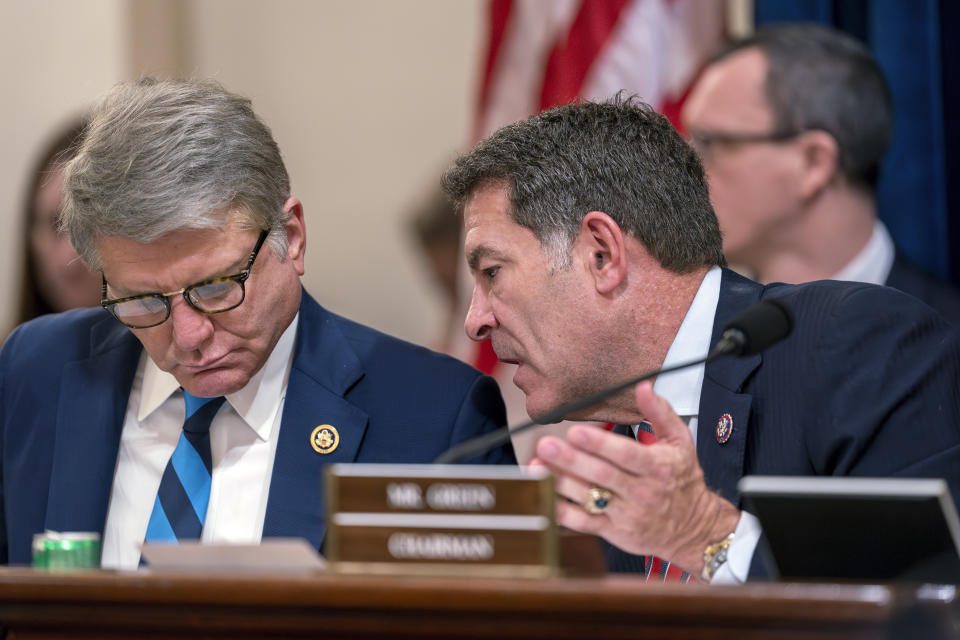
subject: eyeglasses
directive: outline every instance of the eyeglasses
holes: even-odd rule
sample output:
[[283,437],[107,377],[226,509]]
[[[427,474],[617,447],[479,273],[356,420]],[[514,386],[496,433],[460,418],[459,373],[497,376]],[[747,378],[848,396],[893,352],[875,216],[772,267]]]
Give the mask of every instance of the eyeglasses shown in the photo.
[[107,282],[102,274],[101,306],[109,311],[123,324],[132,328],[149,328],[163,323],[169,318],[171,311],[170,296],[181,294],[188,305],[194,309],[206,314],[217,314],[236,308],[245,300],[245,282],[248,278],[257,256],[270,231],[262,230],[245,268],[236,275],[215,278],[194,284],[177,291],[162,293],[150,293],[107,300]]
[[782,142],[801,135],[806,130],[792,131],[776,131],[768,133],[710,131],[701,130],[694,130],[689,133],[690,144],[704,157],[709,156],[711,147],[717,144],[734,144],[749,143]]

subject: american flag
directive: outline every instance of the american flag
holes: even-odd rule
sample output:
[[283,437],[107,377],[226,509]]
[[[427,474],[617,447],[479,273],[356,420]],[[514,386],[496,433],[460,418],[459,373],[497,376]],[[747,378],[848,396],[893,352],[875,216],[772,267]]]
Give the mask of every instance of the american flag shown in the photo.
[[[622,90],[640,97],[670,118],[678,127],[678,113],[685,97],[704,60],[726,40],[727,0],[490,0],[488,7],[488,28],[473,135],[474,143],[504,125],[520,120],[550,107],[579,99],[604,100]],[[469,347],[453,349],[480,370],[499,380],[512,420],[525,419],[522,395],[511,382],[512,368],[499,363],[488,340]]]

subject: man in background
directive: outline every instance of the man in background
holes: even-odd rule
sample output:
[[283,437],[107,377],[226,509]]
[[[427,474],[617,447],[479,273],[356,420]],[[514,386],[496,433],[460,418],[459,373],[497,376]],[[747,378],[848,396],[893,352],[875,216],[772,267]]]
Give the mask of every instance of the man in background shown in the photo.
[[[45,316],[17,328],[0,351],[0,426],[3,513],[0,517],[0,562],[29,563],[32,535],[45,530],[101,532],[104,567],[137,568],[143,542],[258,542],[264,537],[301,537],[320,549],[326,532],[322,472],[334,462],[428,463],[453,444],[505,424],[503,403],[494,381],[458,361],[394,339],[328,312],[301,288],[307,237],[302,203],[291,195],[288,175],[276,143],[247,100],[211,83],[145,80],[115,86],[94,110],[77,155],[66,168],[63,225],[83,262],[101,276],[102,308]],[[514,462],[507,447],[475,462]]]
[[724,238],[724,253],[733,264],[744,267],[759,281],[796,283],[822,279],[848,280],[893,286],[924,301],[953,323],[960,322],[960,292],[924,273],[897,250],[885,226],[878,220],[875,190],[882,157],[892,136],[893,118],[890,92],[879,66],[861,43],[837,31],[811,23],[761,28],[755,35],[728,46],[711,60],[692,90],[681,112],[683,127],[701,155],[709,178],[711,196]]
[[612,569],[669,575],[673,567],[704,581],[740,582],[763,567],[751,567],[760,532],[756,518],[741,509],[737,481],[745,474],[947,478],[955,498],[960,497],[960,343],[951,326],[927,306],[895,289],[859,283],[822,281],[798,285],[759,285],[727,269],[700,159],[665,118],[643,104],[621,100],[560,106],[499,130],[456,161],[443,180],[449,194],[464,208],[465,251],[476,285],[464,328],[474,340],[490,339],[498,358],[518,366],[514,380],[525,394],[528,414],[543,417],[562,405],[653,370],[704,358],[732,316],[763,299],[774,298],[794,310],[793,334],[759,355],[722,359],[658,377],[563,417],[615,422],[623,435],[587,426],[573,426],[563,438],[544,436],[537,442],[535,463],[547,465],[556,476],[558,523],[600,536],[610,543],[608,560]]

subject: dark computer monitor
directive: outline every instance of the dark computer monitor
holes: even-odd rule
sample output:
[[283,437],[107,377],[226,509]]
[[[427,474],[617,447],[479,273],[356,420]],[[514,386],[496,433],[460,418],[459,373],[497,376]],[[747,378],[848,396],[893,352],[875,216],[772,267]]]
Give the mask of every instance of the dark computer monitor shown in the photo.
[[960,583],[960,521],[946,482],[939,479],[895,479],[887,478],[747,476],[739,484],[745,510],[757,516],[764,531],[763,548],[758,551],[767,554],[771,567],[780,579],[848,579],[860,581],[910,580],[923,582]]

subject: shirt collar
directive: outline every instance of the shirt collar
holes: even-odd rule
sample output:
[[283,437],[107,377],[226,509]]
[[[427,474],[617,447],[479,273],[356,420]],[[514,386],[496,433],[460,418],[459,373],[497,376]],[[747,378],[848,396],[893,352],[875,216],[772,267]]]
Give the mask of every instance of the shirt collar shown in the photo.
[[[704,358],[708,355],[714,319],[719,298],[722,269],[715,265],[706,273],[696,294],[669,349],[662,366],[664,368]],[[654,392],[665,398],[679,416],[696,416],[699,411],[699,403],[705,367],[703,364],[674,372],[659,375],[654,384]]]
[[870,238],[864,248],[844,267],[830,279],[883,285],[886,281],[894,261],[895,249],[893,241],[887,229],[883,223],[877,220],[875,224]]
[[[291,366],[299,312],[284,331],[264,365],[243,388],[226,396],[226,399],[238,414],[262,440],[268,439],[276,413],[279,409]],[[138,410],[138,420],[142,421],[165,402],[171,395],[181,388],[173,375],[160,369],[150,358],[146,356],[141,398]]]

